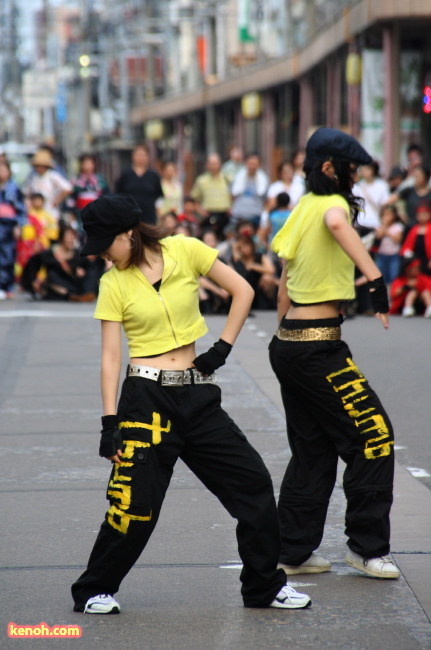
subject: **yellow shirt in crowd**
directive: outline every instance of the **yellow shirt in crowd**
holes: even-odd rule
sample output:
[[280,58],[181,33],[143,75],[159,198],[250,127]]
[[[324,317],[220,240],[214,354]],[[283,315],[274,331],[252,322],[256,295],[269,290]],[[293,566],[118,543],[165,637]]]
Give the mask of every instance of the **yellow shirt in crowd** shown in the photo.
[[198,201],[204,210],[208,212],[225,212],[229,210],[231,206],[231,200],[229,186],[228,182],[225,177],[221,174],[214,176],[207,172],[197,177],[195,182],[191,191],[191,196]]

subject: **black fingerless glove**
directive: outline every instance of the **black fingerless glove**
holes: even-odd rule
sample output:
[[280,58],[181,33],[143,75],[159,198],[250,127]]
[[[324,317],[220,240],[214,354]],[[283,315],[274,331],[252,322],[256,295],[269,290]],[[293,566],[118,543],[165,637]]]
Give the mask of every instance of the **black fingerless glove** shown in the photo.
[[205,375],[211,375],[215,370],[224,365],[227,358],[232,349],[232,345],[231,345],[220,338],[208,351],[200,355],[194,359],[193,364],[197,370]]
[[368,282],[368,286],[370,294],[371,303],[375,313],[381,313],[385,314],[389,312],[389,305],[388,298],[387,289],[382,276],[380,277]]
[[117,415],[108,415],[101,418],[102,423],[102,427],[99,451],[99,456],[107,458],[117,455],[117,450],[123,450],[124,448],[121,431],[118,427]]

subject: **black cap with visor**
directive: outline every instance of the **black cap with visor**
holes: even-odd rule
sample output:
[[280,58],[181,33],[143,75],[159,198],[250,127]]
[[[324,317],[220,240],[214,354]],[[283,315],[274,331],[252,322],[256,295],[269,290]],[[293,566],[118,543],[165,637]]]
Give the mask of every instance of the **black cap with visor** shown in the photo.
[[123,194],[113,194],[100,197],[86,206],[81,212],[82,224],[87,236],[87,240],[80,254],[81,256],[96,255],[102,253],[110,247],[117,235],[128,231],[135,227],[140,221],[143,215],[135,200],[131,195]]

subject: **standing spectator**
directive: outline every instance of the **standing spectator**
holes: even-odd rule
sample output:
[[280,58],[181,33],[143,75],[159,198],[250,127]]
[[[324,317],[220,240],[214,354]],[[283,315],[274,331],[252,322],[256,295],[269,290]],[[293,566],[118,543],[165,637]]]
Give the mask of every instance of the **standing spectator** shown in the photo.
[[405,201],[407,222],[407,226],[410,227],[416,223],[416,212],[418,207],[425,201],[431,202],[431,189],[429,184],[431,173],[430,168],[423,165],[418,165],[413,172],[413,185],[401,190],[399,188],[391,197],[389,202],[394,203],[401,199]]
[[420,145],[416,144],[411,144],[407,150],[407,174],[405,178],[400,184],[398,190],[401,191],[408,188],[408,187],[412,187],[415,183],[415,170],[424,164],[424,154],[423,149]]
[[294,175],[299,177],[305,179],[305,174],[303,168],[304,163],[305,159],[305,149],[298,149],[293,153],[292,158],[292,162],[294,169]]
[[142,221],[149,224],[156,224],[157,218],[155,204],[158,198],[164,197],[159,174],[155,171],[149,168],[149,153],[147,147],[142,144],[137,144],[133,150],[132,155],[132,166],[121,174],[116,183],[116,192],[120,194],[128,194],[132,196],[138,204],[143,214]]
[[410,317],[415,315],[417,311],[422,311],[425,318],[431,318],[431,277],[420,273],[420,260],[416,258],[408,258],[402,261],[402,267],[399,275],[392,284],[391,289],[391,305],[390,314],[397,314],[401,313],[405,317]]
[[304,179],[300,176],[294,174],[294,168],[292,163],[288,161],[283,161],[278,168],[278,180],[271,184],[268,189],[267,198],[267,203],[266,207],[269,212],[276,207],[277,201],[277,196],[281,193],[287,193],[290,198],[290,209],[293,209],[299,201],[301,197],[306,191]]
[[369,165],[362,165],[360,169],[360,174],[361,178],[358,184],[354,188],[353,193],[365,199],[365,211],[360,213],[358,217],[357,224],[361,235],[366,234],[368,232],[376,230],[380,225],[380,211],[382,206],[386,204],[390,196],[388,186],[386,182],[378,176],[379,170],[379,166],[376,161],[372,161]]
[[40,150],[35,153],[32,159],[33,170],[24,183],[22,189],[26,197],[38,192],[43,195],[45,199],[45,208],[54,218],[58,222],[60,219],[60,205],[70,194],[72,190],[72,186],[70,182],[54,169],[54,163],[52,158],[48,151],[44,150]]
[[222,165],[221,172],[225,177],[230,185],[231,185],[235,176],[242,167],[243,165],[243,150],[238,146],[234,145],[229,148],[229,159]]
[[394,166],[391,170],[387,180],[390,193],[396,192],[399,187],[404,179],[406,178],[407,172],[400,167]]
[[109,188],[107,183],[102,174],[96,172],[96,159],[91,153],[83,153],[79,158],[79,173],[77,177],[73,178],[71,182],[73,187],[71,197],[75,209],[80,223],[80,213],[82,209],[92,201],[102,195],[109,193]]
[[174,212],[177,216],[182,211],[183,203],[183,189],[178,177],[177,168],[174,162],[168,161],[163,163],[162,168],[161,186],[163,191],[163,198],[159,198],[156,203],[157,211],[159,218],[170,212]]
[[252,221],[257,225],[259,224],[269,184],[267,176],[264,171],[260,169],[260,157],[255,151],[247,154],[245,161],[245,167],[238,172],[233,181],[231,192],[234,199],[232,207],[232,220],[234,223],[245,220]]
[[8,161],[4,160],[0,162],[0,300],[13,297],[14,273],[14,267],[16,258],[17,242],[20,236],[22,226],[24,225],[26,218],[25,208],[22,193],[15,182],[11,177],[11,171]]
[[221,172],[221,160],[219,154],[213,152],[207,156],[206,167],[207,171],[203,174],[198,176],[193,186],[190,194],[199,204],[198,208],[204,218],[201,224],[201,229],[212,228],[220,239],[224,229],[229,222],[231,202],[229,187],[229,183]]
[[400,251],[402,256],[408,258],[414,257],[420,259],[420,272],[427,275],[431,275],[431,203],[425,202],[418,207],[416,214],[416,218],[417,224],[410,229]]
[[386,285],[390,285],[398,274],[399,269],[400,255],[399,255],[404,228],[395,206],[387,205],[381,209],[381,224],[376,231],[376,237],[379,243],[375,262],[381,272]]

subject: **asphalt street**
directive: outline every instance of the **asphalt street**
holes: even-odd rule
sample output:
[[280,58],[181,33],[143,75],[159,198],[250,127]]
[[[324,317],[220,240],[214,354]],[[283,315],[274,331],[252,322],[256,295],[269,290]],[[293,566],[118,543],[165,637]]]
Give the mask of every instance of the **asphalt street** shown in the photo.
[[[201,650],[331,649],[342,650],[429,650],[431,646],[431,550],[430,339],[431,323],[422,319],[392,319],[388,333],[372,318],[357,318],[343,325],[343,336],[350,346],[355,360],[381,398],[395,426],[397,441],[397,465],[392,526],[392,551],[403,576],[397,581],[370,580],[344,564],[344,496],[341,488],[342,468],[332,499],[320,553],[332,561],[331,573],[295,577],[295,587],[311,595],[313,605],[309,610],[293,611],[243,609],[239,588],[240,564],[236,547],[235,522],[179,460],[158,526],[142,556],[123,584],[118,597],[123,609],[119,617],[86,616],[73,613],[69,586],[83,570],[106,508],[105,491],[110,465],[97,456],[101,405],[99,390],[100,324],[92,319],[92,306],[11,301],[0,304],[0,436],[2,505],[1,612],[0,648],[62,648],[66,646],[88,649]],[[276,325],[275,313],[262,312],[249,319],[225,367],[219,371],[224,406],[265,459],[277,493],[289,456],[278,386],[268,363],[267,346]],[[34,625],[43,622],[52,625],[81,625],[83,635],[78,639],[8,639],[7,624]],[[210,332],[198,345],[202,351],[220,335],[223,318],[209,317]]]

